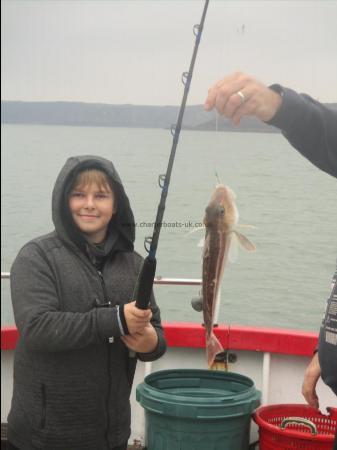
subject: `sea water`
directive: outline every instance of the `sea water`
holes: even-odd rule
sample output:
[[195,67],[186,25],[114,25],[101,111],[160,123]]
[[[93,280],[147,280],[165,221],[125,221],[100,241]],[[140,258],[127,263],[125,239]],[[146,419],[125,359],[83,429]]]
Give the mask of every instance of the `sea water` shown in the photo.
[[[215,174],[236,193],[241,223],[256,227],[241,230],[258,248],[253,254],[239,249],[237,261],[226,266],[222,284],[219,323],[294,328],[317,331],[323,314],[332,276],[336,266],[337,244],[337,180],[313,166],[290,146],[281,134],[206,132],[182,130],[174,165],[157,255],[158,262],[156,274],[164,277],[201,278],[201,248],[197,246],[204,234],[203,230],[189,233],[202,223],[204,211],[216,182]],[[173,138],[168,130],[121,128],[23,125],[2,125],[2,244],[1,271],[9,271],[19,249],[29,240],[54,229],[51,218],[51,194],[56,177],[67,158],[74,155],[89,154],[103,156],[113,161],[121,177],[137,220],[135,249],[145,257],[144,236],[151,236],[160,195],[157,176],[165,173]],[[194,286],[155,286],[155,294],[164,321],[202,322],[201,314],[191,309],[191,299],[198,295],[199,288]],[[2,325],[14,323],[9,290],[9,280],[2,280]]]

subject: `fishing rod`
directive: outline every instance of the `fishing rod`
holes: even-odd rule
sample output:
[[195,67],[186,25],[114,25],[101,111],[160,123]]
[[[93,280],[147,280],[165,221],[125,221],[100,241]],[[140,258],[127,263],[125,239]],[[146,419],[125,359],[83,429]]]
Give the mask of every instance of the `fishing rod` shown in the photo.
[[144,241],[144,246],[148,254],[144,260],[139,274],[132,299],[136,301],[136,306],[141,309],[146,309],[148,308],[156,270],[156,254],[165,208],[173,165],[180,134],[185,107],[193,73],[196,58],[206,16],[209,0],[205,0],[202,16],[199,24],[194,25],[193,32],[196,38],[190,65],[188,72],[183,72],[181,80],[184,86],[184,92],[177,121],[177,124],[171,126],[171,132],[173,139],[171,151],[167,168],[166,174],[159,175],[158,181],[161,191],[160,203],[159,203],[152,237],[146,237]]

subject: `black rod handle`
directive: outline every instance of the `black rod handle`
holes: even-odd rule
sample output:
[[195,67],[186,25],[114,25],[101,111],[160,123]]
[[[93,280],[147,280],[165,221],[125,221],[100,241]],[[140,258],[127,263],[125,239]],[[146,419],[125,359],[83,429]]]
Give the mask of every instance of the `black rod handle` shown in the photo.
[[141,268],[134,291],[133,296],[133,300],[136,301],[136,306],[141,309],[147,309],[149,306],[152,289],[155,275],[156,267],[156,259],[150,259],[148,255],[144,260],[142,264]]

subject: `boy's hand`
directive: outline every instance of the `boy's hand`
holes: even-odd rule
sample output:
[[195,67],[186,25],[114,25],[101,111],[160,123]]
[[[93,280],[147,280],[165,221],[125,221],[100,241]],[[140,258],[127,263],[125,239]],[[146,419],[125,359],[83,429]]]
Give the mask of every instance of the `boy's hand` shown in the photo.
[[148,326],[152,317],[152,313],[151,309],[143,310],[136,307],[135,305],[135,301],[124,305],[124,314],[127,325],[130,335],[132,335],[138,332],[143,332],[144,328]]
[[122,340],[129,349],[135,352],[140,353],[150,353],[154,351],[157,346],[158,342],[158,337],[156,332],[153,326],[149,323],[141,332],[137,332],[131,335],[121,337]]

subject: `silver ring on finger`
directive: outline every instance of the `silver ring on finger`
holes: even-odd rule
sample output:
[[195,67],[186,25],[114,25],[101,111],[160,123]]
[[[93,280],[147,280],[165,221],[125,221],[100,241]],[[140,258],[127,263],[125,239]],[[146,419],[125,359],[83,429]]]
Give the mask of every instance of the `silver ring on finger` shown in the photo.
[[241,91],[237,91],[236,93],[240,98],[241,104],[242,106],[245,102],[245,100],[246,100],[244,95]]

